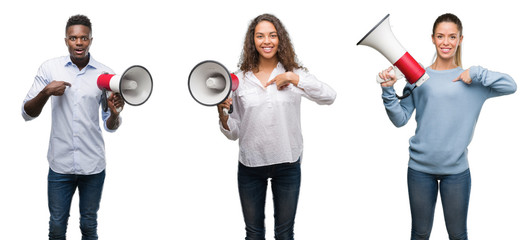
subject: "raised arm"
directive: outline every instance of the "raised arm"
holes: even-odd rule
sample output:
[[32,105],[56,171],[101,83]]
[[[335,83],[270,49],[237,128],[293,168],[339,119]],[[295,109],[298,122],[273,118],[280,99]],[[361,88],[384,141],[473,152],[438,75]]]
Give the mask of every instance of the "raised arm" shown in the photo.
[[474,66],[459,74],[461,75],[452,81],[462,81],[467,84],[471,84],[473,81],[477,81],[481,84],[486,87],[490,90],[488,97],[493,97],[511,94],[517,91],[517,87],[516,83],[512,77],[507,74],[488,70],[479,66]]
[[[401,127],[405,125],[409,120],[415,108],[412,96],[411,95],[401,100],[399,100],[397,96],[393,87],[397,80],[396,75],[391,73],[392,67],[389,68],[379,73],[379,77],[386,81],[381,83],[382,91],[383,91],[382,96],[383,102],[388,116],[391,122],[397,127]],[[407,91],[409,86],[406,85],[405,91]]]

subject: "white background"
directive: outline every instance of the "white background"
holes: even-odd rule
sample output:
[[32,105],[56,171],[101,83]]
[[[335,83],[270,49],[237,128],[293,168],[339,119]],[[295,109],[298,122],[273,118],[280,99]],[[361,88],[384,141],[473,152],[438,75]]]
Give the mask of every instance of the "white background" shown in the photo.
[[[0,239],[46,239],[48,227],[47,190],[47,151],[51,117],[49,103],[38,119],[25,123],[21,116],[21,104],[41,63],[48,59],[68,54],[63,38],[67,19],[74,14],[86,14],[93,23],[92,56],[118,73],[135,64],[143,65],[151,71],[154,81],[153,94],[147,103],[139,107],[127,106],[122,114],[125,122],[115,134],[104,133],[107,153],[107,174],[99,217],[99,234],[101,239],[244,239],[244,228],[236,182],[238,143],[227,140],[219,131],[216,108],[201,106],[192,99],[187,88],[187,78],[192,67],[202,60],[213,59],[221,62],[232,71],[236,70],[245,32],[251,19],[262,13],[272,13],[281,19],[289,32],[299,59],[317,78],[333,87],[339,95],[332,106],[319,106],[304,99],[302,106],[302,124],[305,148],[304,152],[302,185],[295,229],[297,239],[409,239],[410,216],[406,181],[409,137],[413,135],[416,124],[413,118],[404,128],[395,128],[386,116],[375,77],[376,73],[390,65],[381,54],[371,48],[355,44],[389,12],[393,33],[415,59],[427,66],[431,63],[435,51],[430,39],[433,21],[441,14],[451,12],[459,16],[464,24],[463,66],[480,65],[489,69],[510,74],[521,88],[523,84],[522,57],[524,53],[521,8],[516,1],[372,1],[265,1],[199,0],[170,3],[166,1],[34,1],[3,2],[0,8],[0,69],[3,85],[0,125]],[[488,100],[484,106],[469,150],[472,184],[468,226],[471,239],[519,239],[523,225],[524,199],[522,192],[524,99],[520,88],[516,94]],[[68,239],[80,239],[78,205],[75,195],[69,223]],[[440,201],[435,216],[432,239],[447,239]],[[273,239],[272,199],[269,193],[266,213],[267,239]]]

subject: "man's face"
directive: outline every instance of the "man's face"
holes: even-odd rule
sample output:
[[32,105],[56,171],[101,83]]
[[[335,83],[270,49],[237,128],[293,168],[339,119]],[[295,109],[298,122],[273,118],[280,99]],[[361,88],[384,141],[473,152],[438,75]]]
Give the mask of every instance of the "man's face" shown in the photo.
[[82,25],[73,25],[69,26],[66,32],[66,36],[65,41],[72,61],[86,60],[88,56],[89,50],[92,40],[91,33],[90,29],[86,26]]

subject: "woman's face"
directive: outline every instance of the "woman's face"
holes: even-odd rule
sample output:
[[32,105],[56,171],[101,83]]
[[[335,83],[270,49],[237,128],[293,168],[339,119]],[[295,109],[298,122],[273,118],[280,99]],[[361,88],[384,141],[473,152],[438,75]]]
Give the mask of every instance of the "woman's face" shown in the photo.
[[433,35],[432,36],[432,41],[436,47],[437,55],[440,59],[446,60],[453,59],[456,53],[458,47],[461,43],[463,37],[459,31],[457,25],[451,22],[440,22],[437,26]]
[[261,58],[270,59],[276,58],[276,55],[278,48],[279,41],[276,29],[272,23],[268,21],[262,21],[255,26],[254,43],[258,53],[259,53]]

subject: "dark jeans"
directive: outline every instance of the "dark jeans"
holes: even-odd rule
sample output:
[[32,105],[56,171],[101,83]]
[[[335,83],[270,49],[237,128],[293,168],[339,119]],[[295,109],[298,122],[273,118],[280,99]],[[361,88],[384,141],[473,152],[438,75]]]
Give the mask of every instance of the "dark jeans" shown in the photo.
[[72,198],[78,187],[79,193],[80,223],[80,227],[82,234],[82,240],[93,240],[98,239],[97,230],[97,212],[99,208],[105,176],[105,170],[100,173],[92,175],[59,174],[49,169],[48,180],[48,204],[50,213],[49,230],[49,239],[57,239],[66,240],[66,235],[67,225]]
[[271,184],[274,204],[275,232],[275,239],[280,240],[290,240],[294,239],[294,221],[297,208],[299,193],[301,176],[300,159],[297,162],[272,165],[260,167],[247,167],[240,163],[238,169],[238,182],[239,192],[246,229],[246,240],[261,240],[265,239],[264,211],[268,179],[271,179]]
[[425,240],[429,239],[432,227],[435,207],[438,193],[440,188],[441,199],[448,235],[450,240],[467,240],[467,216],[471,186],[471,178],[469,169],[461,173],[452,175],[436,175],[424,173],[408,168],[408,184],[410,204],[412,219],[412,227],[411,240]]

